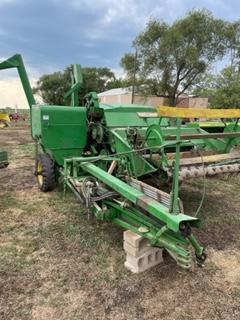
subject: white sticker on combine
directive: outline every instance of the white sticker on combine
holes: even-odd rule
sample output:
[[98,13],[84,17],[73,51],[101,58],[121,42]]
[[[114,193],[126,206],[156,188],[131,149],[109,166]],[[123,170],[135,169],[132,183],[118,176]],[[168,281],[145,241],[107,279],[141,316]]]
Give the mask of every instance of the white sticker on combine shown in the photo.
[[43,115],[42,119],[43,117],[43,121],[44,120],[48,121],[49,119],[49,115]]

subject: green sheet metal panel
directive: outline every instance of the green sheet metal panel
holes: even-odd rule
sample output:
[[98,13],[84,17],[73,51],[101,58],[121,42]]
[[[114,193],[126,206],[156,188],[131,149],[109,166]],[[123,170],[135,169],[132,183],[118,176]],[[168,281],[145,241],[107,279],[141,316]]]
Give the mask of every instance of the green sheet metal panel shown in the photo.
[[[135,126],[144,127],[148,126],[152,124],[158,124],[160,120],[159,118],[142,118],[138,116],[138,112],[156,112],[156,108],[152,106],[135,105],[129,104],[131,105],[123,105],[117,104],[111,105],[101,104],[100,107],[104,109],[105,119],[108,127],[124,127]],[[168,122],[167,119],[161,119],[161,126],[168,126]]]
[[32,136],[35,140],[36,139],[41,136],[41,116],[40,105],[34,105],[32,108],[32,113],[31,117],[32,125],[31,131],[32,129]]
[[8,155],[6,151],[0,150],[0,168],[3,168],[7,166],[8,164]]
[[52,156],[59,165],[63,165],[64,158],[80,156],[85,148],[87,140],[87,132],[86,109],[82,107],[56,106],[41,105],[32,109],[32,114],[33,136],[36,137],[36,135],[40,137],[41,145],[44,146],[44,150]]

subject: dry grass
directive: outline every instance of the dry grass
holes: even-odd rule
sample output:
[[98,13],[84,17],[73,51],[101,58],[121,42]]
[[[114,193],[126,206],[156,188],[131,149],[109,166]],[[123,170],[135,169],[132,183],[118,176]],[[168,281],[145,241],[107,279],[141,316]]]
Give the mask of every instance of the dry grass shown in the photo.
[[[27,128],[20,128],[16,135],[17,127],[5,129],[1,131],[0,142],[9,151],[11,163],[9,167],[0,171],[0,311],[0,320],[56,319],[60,320],[89,319],[162,319],[166,320],[181,319],[187,320],[213,319],[236,320],[240,318],[240,277],[239,228],[240,224],[239,201],[239,187],[240,181],[238,177],[216,178],[207,181],[207,194],[201,216],[205,221],[203,229],[197,232],[200,239],[206,245],[209,256],[204,269],[197,268],[191,272],[182,271],[170,259],[148,272],[138,275],[132,275],[123,268],[124,256],[122,249],[122,230],[111,224],[94,221],[87,221],[85,211],[70,193],[64,199],[60,189],[47,194],[38,192],[33,175],[34,160],[33,149]],[[183,186],[181,194],[187,212],[194,213],[201,197],[202,180],[187,183]],[[9,142],[13,136],[14,144],[3,141],[7,135]]]

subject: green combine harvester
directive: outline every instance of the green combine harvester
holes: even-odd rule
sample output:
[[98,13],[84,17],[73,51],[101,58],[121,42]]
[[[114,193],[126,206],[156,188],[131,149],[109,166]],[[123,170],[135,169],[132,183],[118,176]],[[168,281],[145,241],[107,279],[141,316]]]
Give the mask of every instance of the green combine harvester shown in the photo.
[[[179,183],[191,177],[210,176],[220,173],[240,172],[240,152],[237,147],[240,143],[240,129],[238,125],[240,110],[203,110],[145,106],[139,105],[112,105],[100,104],[96,92],[91,92],[85,96],[83,105],[79,103],[79,91],[82,85],[81,65],[74,65],[72,72],[72,86],[64,97],[71,97],[71,106],[40,105],[36,104],[21,56],[17,54],[0,64],[0,69],[17,68],[31,111],[31,133],[39,151],[36,160],[36,177],[40,190],[45,192],[53,190],[59,181],[63,181],[64,189],[70,189],[87,208],[86,215],[94,215],[97,219],[111,221],[148,239],[152,245],[164,248],[175,260],[179,266],[189,269],[194,261],[201,265],[206,258],[204,247],[198,242],[192,230],[201,226],[200,220],[184,212],[183,205],[179,197]],[[183,118],[228,118],[229,123],[225,125],[223,132],[210,133],[200,128],[199,124],[191,125],[181,123]],[[159,189],[159,185],[164,181],[172,182],[172,192],[167,193]]]

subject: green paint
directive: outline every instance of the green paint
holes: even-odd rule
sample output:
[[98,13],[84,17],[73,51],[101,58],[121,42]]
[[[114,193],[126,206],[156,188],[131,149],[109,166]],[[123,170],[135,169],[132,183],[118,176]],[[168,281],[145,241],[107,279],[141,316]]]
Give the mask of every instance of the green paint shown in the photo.
[[7,152],[0,149],[0,169],[3,168],[7,167],[9,163],[8,160],[8,154]]
[[35,98],[34,98],[31,87],[26,71],[22,58],[20,54],[15,54],[15,55],[4,61],[0,63],[0,70],[2,69],[17,68],[19,76],[21,80],[22,85],[27,99],[30,108],[30,110],[32,106],[36,104]]
[[[17,68],[31,111],[31,118],[32,136],[43,151],[49,154],[54,161],[58,176],[62,175],[64,179],[64,192],[67,187],[73,191],[79,200],[84,201],[90,211],[94,213],[96,217],[102,220],[110,220],[126,229],[131,230],[150,240],[151,244],[165,248],[182,267],[189,268],[191,263],[190,245],[194,248],[196,256],[201,260],[204,256],[204,250],[192,233],[192,228],[200,226],[200,220],[183,213],[179,206],[179,174],[181,167],[181,156],[183,151],[191,151],[196,148],[202,151],[228,152],[240,143],[240,137],[196,137],[188,139],[182,135],[208,134],[208,127],[200,123],[182,125],[179,119],[172,124],[167,118],[149,117],[141,117],[138,113],[153,113],[157,110],[151,106],[113,104],[115,105],[99,104],[97,93],[91,92],[85,96],[85,103],[81,107],[78,97],[83,82],[81,69],[80,65],[73,65],[71,87],[65,95],[65,98],[71,97],[71,106],[36,105],[27,74],[22,59],[20,55],[15,55],[0,64],[0,69]],[[134,177],[140,180],[147,175],[157,175],[160,169],[166,173],[172,170],[173,178],[170,206],[155,200],[153,196],[146,195],[144,190],[140,191],[127,183],[127,176]],[[224,132],[239,132],[240,128],[237,120],[224,124]],[[112,191],[119,193],[117,198],[114,194],[113,199],[103,196]],[[89,175],[92,179],[87,185],[83,184]],[[230,164],[237,163],[240,159],[233,159]],[[78,188],[73,184],[78,182]],[[216,131],[216,125],[212,125]]]
[[73,157],[81,155],[86,145],[87,139],[86,109],[79,107],[48,106],[48,105],[41,106],[37,105],[32,107],[32,130],[33,138],[38,140],[44,150],[50,154],[59,165],[63,165],[64,158]]

